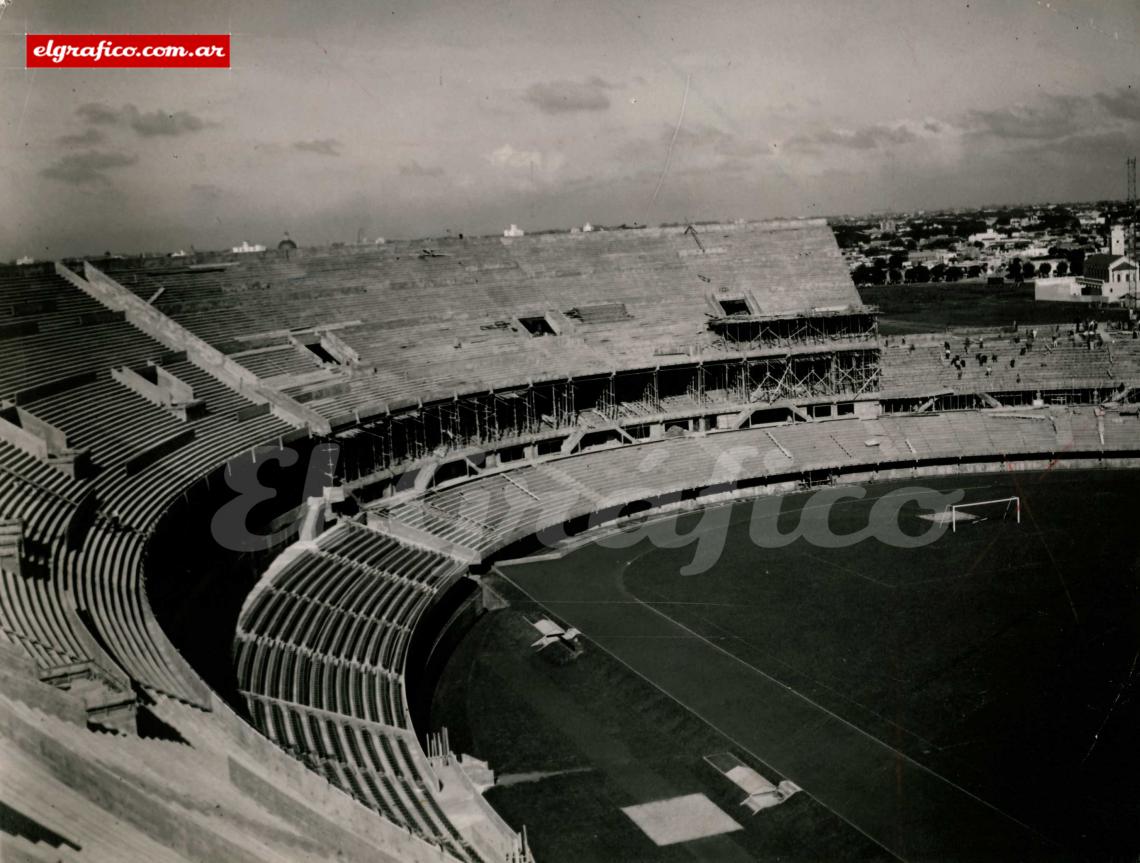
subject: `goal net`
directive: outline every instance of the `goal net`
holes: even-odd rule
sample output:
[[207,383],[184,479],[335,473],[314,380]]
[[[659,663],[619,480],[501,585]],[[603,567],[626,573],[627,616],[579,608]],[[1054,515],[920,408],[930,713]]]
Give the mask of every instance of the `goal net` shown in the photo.
[[1005,520],[1014,519],[1018,525],[1021,521],[1021,505],[1019,496],[1009,497],[955,504],[947,507],[939,521],[943,523],[949,523],[954,533],[961,524],[978,523],[988,520]]

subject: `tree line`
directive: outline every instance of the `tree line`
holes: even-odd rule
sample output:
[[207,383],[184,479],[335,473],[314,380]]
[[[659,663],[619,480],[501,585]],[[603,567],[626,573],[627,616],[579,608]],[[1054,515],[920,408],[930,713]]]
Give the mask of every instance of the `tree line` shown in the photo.
[[[987,276],[987,268],[981,264],[918,264],[904,269],[906,256],[898,252],[887,257],[876,257],[869,263],[860,263],[852,272],[852,278],[856,285],[924,284],[935,282],[956,282],[965,279],[978,279]],[[1018,284],[1030,279],[1054,276],[1080,275],[1083,253],[1080,261],[1062,260],[1053,265],[1049,260],[1038,263],[1018,258],[1012,259],[1001,274],[1008,280]]]

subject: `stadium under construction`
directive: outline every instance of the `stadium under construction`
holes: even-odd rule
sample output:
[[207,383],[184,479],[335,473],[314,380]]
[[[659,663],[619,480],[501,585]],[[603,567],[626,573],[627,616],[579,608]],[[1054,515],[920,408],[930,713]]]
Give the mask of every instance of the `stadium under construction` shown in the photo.
[[[0,269],[0,744],[5,765],[0,839],[5,859],[492,861],[619,859],[1108,859],[1140,850],[1127,730],[1134,719],[1136,553],[1127,529],[1115,530],[1111,561],[1075,541],[1099,520],[1117,526],[1140,455],[1140,343],[1126,322],[976,329],[885,338],[853,285],[829,225],[820,219],[387,242],[383,245],[152,258],[66,260]],[[706,580],[676,578],[677,561],[603,547],[663,520],[677,528],[755,500],[783,500],[797,513],[818,489],[860,489],[869,499],[916,484],[963,492],[958,500],[1017,499],[1018,520],[977,517],[935,547],[890,550],[870,541],[791,560],[794,550],[757,549],[729,530],[725,565]],[[950,762],[951,745],[1031,727],[1060,703],[1073,702],[1017,762],[1049,765],[1070,808],[1010,804],[1050,773],[1004,769],[988,748]],[[729,576],[748,548],[748,565],[805,572],[777,597]],[[908,591],[905,640],[887,640],[893,616],[858,591],[870,582]],[[1014,651],[1050,692],[1001,694]],[[862,685],[888,666],[917,687],[912,701]],[[843,589],[808,580],[823,566],[854,573]],[[781,636],[762,650],[746,642],[760,625]],[[744,617],[685,617],[701,602]],[[1042,536],[1068,530],[1070,546],[1050,554]],[[1024,582],[994,574],[1020,556]],[[931,527],[908,508],[912,536]],[[1099,517],[1099,488],[1117,515]],[[1074,682],[1095,663],[1103,677]]]

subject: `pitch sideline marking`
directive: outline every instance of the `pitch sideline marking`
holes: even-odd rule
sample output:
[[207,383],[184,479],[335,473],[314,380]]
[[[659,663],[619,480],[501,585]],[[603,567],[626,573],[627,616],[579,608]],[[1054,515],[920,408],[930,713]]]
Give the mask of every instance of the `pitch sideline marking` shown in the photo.
[[[762,758],[722,729],[696,709],[685,703],[600,643],[586,636],[592,643],[636,676],[687,712],[694,716],[745,752],[757,762],[771,766],[778,774],[788,775],[770,760]],[[910,863],[906,858],[902,857],[842,814],[821,801],[810,791],[803,789],[801,793],[805,794],[826,810],[855,830],[900,863]],[[506,580],[539,606],[546,607],[524,588],[516,583],[506,574],[496,570]]]
[[[814,708],[914,766],[1032,834],[1055,846],[1054,841],[996,806],[884,742],[779,680],[636,597],[625,588],[622,574],[618,575],[622,592],[631,597],[632,603],[640,605],[717,651],[778,686]],[[594,639],[588,639],[638,676],[747,752],[758,761],[769,764],[784,775],[789,775],[770,760],[761,758],[702,714],[666,690]],[[808,792],[810,796],[822,806],[899,860],[905,860],[844,816]],[[547,607],[501,571],[500,575],[540,606]],[[588,604],[587,600],[578,604]],[[628,567],[632,560],[622,568]]]
[[928,774],[957,790],[1031,833],[1044,839],[1051,844],[1056,844],[1028,825],[1015,818],[994,805],[886,743],[798,691],[669,616],[663,612],[640,600],[636,596],[625,589],[623,576],[619,575],[622,590],[643,606],[688,633],[694,638],[784,689],[794,696],[853,730]]

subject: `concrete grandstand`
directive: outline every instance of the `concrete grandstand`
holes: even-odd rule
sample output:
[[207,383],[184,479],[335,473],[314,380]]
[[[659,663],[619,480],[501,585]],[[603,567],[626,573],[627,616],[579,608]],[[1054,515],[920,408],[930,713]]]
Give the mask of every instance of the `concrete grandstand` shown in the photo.
[[[3,851],[33,859],[47,846],[62,859],[526,861],[528,840],[484,801],[475,775],[419,721],[419,674],[456,618],[495,600],[478,583],[495,561],[651,510],[690,509],[725,499],[833,484],[1038,466],[1125,467],[1140,459],[1140,348],[1129,331],[1084,327],[975,331],[884,340],[874,310],[861,302],[826,222],[808,220],[386,243],[382,246],[41,264],[0,270],[0,626],[3,805],[24,819],[6,818]],[[239,535],[208,550],[197,546],[225,511],[236,514]],[[209,579],[224,580],[227,600],[211,601]]]

